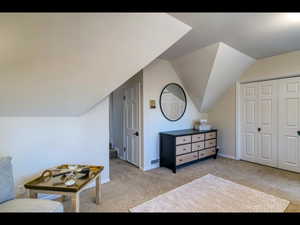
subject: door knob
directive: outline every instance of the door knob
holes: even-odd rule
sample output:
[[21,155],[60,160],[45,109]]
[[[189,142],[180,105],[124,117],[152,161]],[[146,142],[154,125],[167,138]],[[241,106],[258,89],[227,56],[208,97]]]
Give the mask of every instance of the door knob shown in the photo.
[[137,132],[134,133],[135,136],[139,136],[139,133]]
[[258,132],[262,131],[261,130],[261,128],[258,128]]

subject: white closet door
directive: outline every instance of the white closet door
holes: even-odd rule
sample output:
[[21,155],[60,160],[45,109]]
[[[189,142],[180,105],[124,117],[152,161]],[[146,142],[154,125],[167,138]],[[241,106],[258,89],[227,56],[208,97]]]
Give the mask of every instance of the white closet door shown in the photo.
[[299,161],[300,163],[299,146],[299,137],[297,133],[299,129],[300,109],[299,111],[300,103],[300,78],[290,78],[286,79],[278,80],[279,84],[279,168],[300,172],[300,168]]
[[241,99],[242,97],[241,105],[242,109],[241,110],[241,137],[242,151],[241,158],[248,161],[255,162],[257,161],[258,141],[258,135],[257,131],[258,123],[258,83],[251,83],[249,84],[242,85],[241,92]]
[[258,82],[258,126],[257,130],[258,134],[258,141],[257,162],[261,164],[272,166],[277,166],[277,127],[278,120],[277,115],[277,81],[267,81],[263,82]]

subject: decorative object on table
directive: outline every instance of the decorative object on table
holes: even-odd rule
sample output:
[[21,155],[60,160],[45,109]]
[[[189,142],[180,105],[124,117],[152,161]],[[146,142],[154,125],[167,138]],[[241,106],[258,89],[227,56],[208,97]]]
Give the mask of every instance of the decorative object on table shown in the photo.
[[200,124],[199,129],[200,131],[204,131],[211,130],[212,129],[211,125],[207,124],[207,120],[203,119],[201,121],[200,119]]
[[29,190],[29,194],[31,198],[37,198],[37,193],[55,194],[66,195],[70,196],[72,201],[72,206],[75,212],[79,212],[79,193],[83,190],[85,186],[94,181],[96,182],[96,204],[99,204],[101,199],[101,171],[105,168],[102,166],[78,165],[71,165],[66,164],[53,168],[47,169],[52,172],[52,176],[48,180],[41,179],[41,176],[32,180],[25,184],[25,188]]
[[76,177],[79,179],[84,179],[88,177],[89,175],[90,177],[90,169],[86,167],[87,168],[80,169],[82,170],[77,173],[84,174]]
[[74,172],[71,173],[66,176],[64,184],[67,186],[71,186],[76,185],[76,176]]
[[71,186],[76,185],[76,180],[79,179],[84,179],[88,178],[90,171],[91,170],[87,167],[83,167],[76,165],[68,165],[68,167],[63,167],[60,169],[57,168],[52,170],[45,170],[40,177],[43,181],[47,181],[51,179],[51,178],[60,177],[60,181],[54,181],[53,179],[53,184],[54,186],[61,185]]
[[53,175],[51,170],[47,170],[43,171],[43,172],[40,177],[41,180],[46,181],[50,179],[51,179],[51,178]]
[[198,120],[199,121],[195,121],[193,125],[193,129],[195,130],[199,130],[200,126],[200,121]]

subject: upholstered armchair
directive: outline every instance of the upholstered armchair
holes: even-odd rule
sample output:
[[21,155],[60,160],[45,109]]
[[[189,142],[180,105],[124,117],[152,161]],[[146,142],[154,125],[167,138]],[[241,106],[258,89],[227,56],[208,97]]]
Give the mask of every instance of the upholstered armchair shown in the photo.
[[0,212],[64,212],[63,206],[60,202],[48,200],[36,199],[16,199],[13,174],[12,168],[11,157],[0,157]]

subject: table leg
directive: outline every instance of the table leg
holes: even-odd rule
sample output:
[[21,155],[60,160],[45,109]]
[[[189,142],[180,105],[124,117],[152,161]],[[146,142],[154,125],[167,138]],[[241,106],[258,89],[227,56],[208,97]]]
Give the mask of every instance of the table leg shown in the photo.
[[95,179],[96,185],[96,204],[97,204],[99,205],[101,201],[101,177],[100,175]]
[[68,197],[66,195],[62,195],[61,198],[62,203],[63,202],[66,201],[66,197]]
[[73,194],[71,198],[72,204],[72,210],[75,212],[79,212],[79,193],[75,193],[77,194]]
[[31,190],[28,191],[29,195],[29,199],[30,198],[36,199],[38,196],[39,195],[35,192]]

